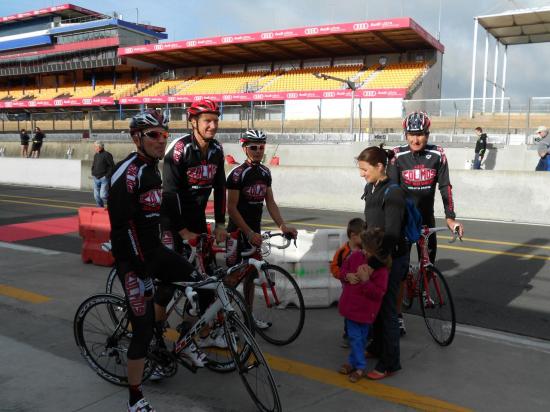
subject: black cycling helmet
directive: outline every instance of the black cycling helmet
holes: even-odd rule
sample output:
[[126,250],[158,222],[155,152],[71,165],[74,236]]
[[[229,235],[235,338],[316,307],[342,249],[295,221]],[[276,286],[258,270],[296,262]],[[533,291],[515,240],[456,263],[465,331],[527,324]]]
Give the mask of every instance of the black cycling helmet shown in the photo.
[[131,136],[132,135],[137,132],[150,128],[157,127],[161,127],[167,130],[168,128],[169,118],[158,111],[154,109],[148,109],[132,117],[129,126]]
[[429,134],[429,130],[431,122],[426,112],[411,112],[403,121],[403,129],[405,133],[418,134]]
[[250,130],[245,131],[242,135],[240,139],[241,146],[243,147],[248,144],[251,143],[265,144],[267,139],[266,134],[262,131],[254,129],[250,129]]

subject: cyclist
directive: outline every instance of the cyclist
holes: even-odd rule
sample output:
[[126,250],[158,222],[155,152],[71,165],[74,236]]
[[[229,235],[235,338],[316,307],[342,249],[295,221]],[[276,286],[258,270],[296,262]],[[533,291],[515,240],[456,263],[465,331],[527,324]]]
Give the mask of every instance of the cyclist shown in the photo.
[[[262,242],[261,231],[261,223],[264,201],[272,219],[282,232],[295,238],[297,234],[297,229],[287,226],[275,201],[271,185],[272,181],[270,170],[265,166],[261,164],[265,152],[266,136],[264,132],[252,129],[244,132],[240,140],[243,152],[246,156],[246,161],[232,170],[227,178],[229,223],[227,229],[230,234],[226,242],[226,262],[229,268],[239,262],[241,250],[251,249],[251,245],[259,248]],[[252,304],[254,289],[252,282],[245,282],[245,294],[248,305]],[[271,326],[269,323],[255,318],[256,328],[265,329]]]
[[[132,324],[132,335],[127,354],[129,393],[128,412],[145,412],[154,410],[143,395],[141,385],[146,354],[154,332],[155,315],[159,306],[166,306],[172,296],[155,293],[151,275],[168,282],[179,281],[199,280],[199,275],[183,257],[163,246],[160,240],[161,177],[158,168],[158,160],[163,157],[168,135],[168,121],[163,115],[153,110],[148,110],[133,117],[130,123],[130,135],[138,151],[129,155],[115,167],[111,180],[108,209],[111,226],[111,235],[112,251],[119,276],[125,292],[129,308],[129,317]],[[195,344],[191,343],[182,351],[198,366],[204,366],[205,355],[200,353]]]
[[[218,129],[219,108],[217,103],[207,98],[194,103],[187,110],[188,119],[191,124],[192,132],[174,140],[168,147],[164,158],[163,175],[164,180],[162,209],[163,219],[163,243],[182,253],[182,238],[188,240],[196,238],[198,234],[207,233],[206,210],[208,199],[214,190],[215,235],[218,242],[224,241],[226,236],[225,225],[226,196],[225,189],[224,153],[221,144],[214,138]],[[228,347],[222,333],[209,334],[201,338],[198,343],[199,347]],[[214,294],[210,291],[199,291],[199,305],[202,312],[214,300]]]
[[[442,147],[428,144],[431,120],[425,112],[411,112],[403,121],[403,128],[408,144],[394,148],[395,155],[388,169],[388,175],[394,182],[399,183],[407,195],[413,199],[422,216],[422,222],[429,227],[435,227],[434,206],[436,185],[438,185],[443,203],[447,226],[453,231],[458,230],[459,236],[463,236],[464,229],[462,223],[455,220],[455,214],[451,183],[449,177],[448,163]],[[431,263],[435,261],[438,242],[434,233],[428,240],[428,246]],[[403,288],[402,283],[398,301],[398,313],[401,313],[400,307]],[[404,334],[405,329],[403,318],[400,317],[401,334]],[[420,249],[417,254],[420,258]]]

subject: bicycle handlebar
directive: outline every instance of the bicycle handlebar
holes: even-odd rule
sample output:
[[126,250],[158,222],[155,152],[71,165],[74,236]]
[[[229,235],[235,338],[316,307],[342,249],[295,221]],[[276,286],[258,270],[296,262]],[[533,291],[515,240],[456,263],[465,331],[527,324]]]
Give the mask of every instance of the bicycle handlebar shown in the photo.
[[[269,250],[273,247],[280,249],[285,249],[289,247],[293,239],[295,248],[296,246],[296,238],[293,238],[292,235],[285,233],[272,233],[269,231],[265,231],[267,232],[261,233],[262,241],[268,240],[274,237],[283,237],[285,242],[281,245],[267,243]],[[258,249],[256,246],[252,246],[251,248],[245,251],[241,252],[241,257],[249,257],[253,255]]]
[[[431,235],[437,232],[443,231],[447,231],[450,229],[447,227],[440,227],[430,228],[424,227],[422,235],[425,239],[429,238]],[[451,239],[448,243],[454,243],[458,239],[462,242],[462,238],[459,234],[459,226],[456,226],[453,232],[452,230],[452,235]]]

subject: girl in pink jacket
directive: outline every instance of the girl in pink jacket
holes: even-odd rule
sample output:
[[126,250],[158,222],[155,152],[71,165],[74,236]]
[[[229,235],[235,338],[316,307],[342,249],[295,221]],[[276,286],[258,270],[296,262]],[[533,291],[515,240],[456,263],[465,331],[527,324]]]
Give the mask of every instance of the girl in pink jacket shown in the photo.
[[369,331],[376,318],[381,305],[383,296],[386,292],[388,280],[388,268],[391,264],[390,257],[381,258],[379,252],[383,236],[383,231],[377,228],[373,228],[361,233],[362,249],[354,252],[348,257],[342,266],[340,273],[340,277],[343,287],[343,291],[339,301],[339,312],[345,319],[351,351],[347,363],[340,368],[339,372],[349,376],[350,382],[356,382],[365,375],[366,361],[364,353]]

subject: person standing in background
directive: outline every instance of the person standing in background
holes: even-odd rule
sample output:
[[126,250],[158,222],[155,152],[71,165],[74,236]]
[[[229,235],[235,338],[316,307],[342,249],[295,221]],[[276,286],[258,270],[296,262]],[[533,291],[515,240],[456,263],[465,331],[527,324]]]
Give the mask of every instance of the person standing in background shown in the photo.
[[550,171],[550,166],[549,162],[550,158],[550,137],[548,132],[548,128],[544,126],[539,126],[536,132],[539,136],[534,141],[538,142],[537,151],[540,158],[535,170],[538,171]]
[[28,157],[28,148],[30,137],[26,130],[27,129],[22,128],[20,132],[21,152],[21,157]]
[[485,154],[487,145],[487,135],[483,131],[481,127],[476,127],[475,132],[479,139],[476,141],[475,152],[473,167],[474,170],[481,170],[481,163]]
[[94,198],[98,207],[105,207],[107,202],[109,186],[109,180],[114,168],[114,163],[112,155],[104,149],[104,143],[99,140],[95,142],[95,153],[92,165],[92,169],[91,171],[94,182]]
[[40,156],[41,148],[43,143],[43,139],[46,137],[39,127],[35,127],[35,133],[32,141],[31,154],[29,157],[39,158]]

